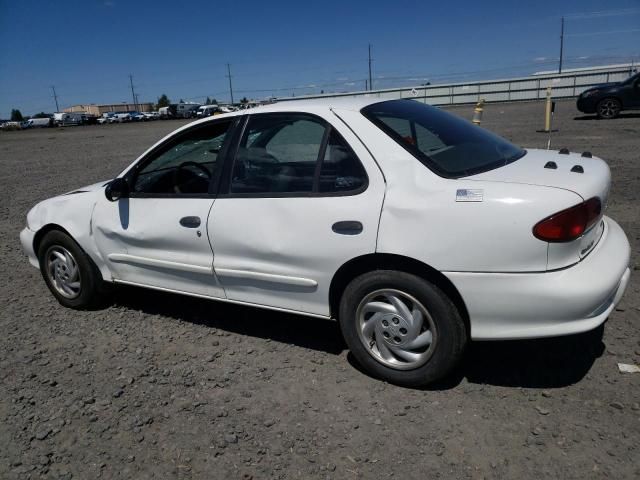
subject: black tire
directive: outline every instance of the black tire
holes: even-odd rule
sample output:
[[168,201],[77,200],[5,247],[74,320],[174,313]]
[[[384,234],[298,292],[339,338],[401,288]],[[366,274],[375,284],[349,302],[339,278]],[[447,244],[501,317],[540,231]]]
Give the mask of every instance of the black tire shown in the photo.
[[[104,281],[98,268],[91,259],[71,237],[62,231],[53,230],[45,234],[38,248],[38,256],[41,274],[48,288],[61,305],[70,308],[82,310],[99,308],[108,304],[111,292],[111,286]],[[60,252],[61,248],[71,254],[79,273],[79,285],[77,295],[70,298],[59,292],[52,279],[55,275],[49,275],[49,256],[55,255],[54,251]]]
[[[403,272],[390,270],[379,270],[366,273],[353,279],[346,288],[341,298],[339,310],[339,322],[342,333],[347,344],[356,360],[366,372],[373,376],[393,384],[410,387],[421,387],[441,379],[451,372],[461,359],[467,345],[467,330],[459,311],[450,299],[435,285],[420,277]],[[435,340],[427,349],[432,349],[430,355],[425,355],[427,362],[414,368],[405,366],[402,370],[382,363],[370,342],[367,347],[359,335],[360,324],[358,309],[360,304],[377,292],[383,290],[400,292],[418,301],[428,312],[433,327]]]
[[597,117],[605,119],[612,119],[617,117],[622,109],[622,105],[620,101],[615,98],[609,97],[603,99],[598,102],[596,109]]

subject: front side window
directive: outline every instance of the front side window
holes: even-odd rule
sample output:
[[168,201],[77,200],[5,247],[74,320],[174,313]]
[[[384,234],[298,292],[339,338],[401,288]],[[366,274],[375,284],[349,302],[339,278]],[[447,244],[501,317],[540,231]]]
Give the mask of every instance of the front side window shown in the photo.
[[231,122],[227,121],[198,126],[171,140],[163,147],[136,173],[132,189],[132,193],[153,194],[207,194],[210,184],[221,164],[218,158],[226,138]]
[[327,124],[319,118],[301,114],[266,114],[250,116],[239,146],[233,167],[230,189],[231,194],[304,194],[352,191],[366,185],[366,174],[358,159],[343,139]]
[[517,160],[526,154],[526,151],[512,144],[506,140],[484,129],[437,108],[426,105],[413,100],[393,100],[370,105],[361,110],[365,116],[423,163],[437,174],[449,178],[457,178],[476,174],[497,168]]

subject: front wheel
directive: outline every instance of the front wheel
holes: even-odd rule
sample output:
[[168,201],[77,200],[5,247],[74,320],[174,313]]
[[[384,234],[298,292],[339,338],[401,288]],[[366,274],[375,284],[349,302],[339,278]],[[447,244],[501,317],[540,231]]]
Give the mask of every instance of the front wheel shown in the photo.
[[606,98],[597,103],[597,113],[598,117],[606,119],[611,119],[616,118],[619,114],[622,108],[620,101],[614,98]]
[[90,258],[71,237],[60,231],[55,230],[47,233],[42,240],[38,249],[38,254],[41,273],[49,289],[59,303],[66,307],[77,309],[87,309],[102,306],[108,298],[110,291],[109,287],[104,281],[97,267]]
[[454,368],[461,358],[467,343],[466,328],[458,310],[448,297],[435,285],[417,276],[399,271],[381,270],[364,274],[354,279],[346,288],[340,303],[339,322],[345,340],[356,360],[369,374],[394,384],[413,387],[423,386],[443,378]]

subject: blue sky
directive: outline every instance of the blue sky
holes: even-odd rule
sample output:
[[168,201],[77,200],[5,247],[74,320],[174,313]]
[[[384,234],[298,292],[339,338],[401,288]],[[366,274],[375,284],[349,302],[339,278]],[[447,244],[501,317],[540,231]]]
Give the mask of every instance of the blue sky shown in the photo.
[[460,0],[456,2],[410,1],[278,1],[50,0],[0,0],[0,118],[8,117],[11,108],[19,108],[25,114],[56,110],[49,86],[55,84],[61,108],[78,103],[98,103],[132,101],[128,76],[131,72],[140,101],[154,101],[164,92],[171,98],[200,101],[209,96],[225,102],[229,99],[226,63],[231,63],[235,100],[245,96],[252,98],[363,89],[367,76],[367,44],[372,43],[374,87],[384,88],[419,84],[514,76],[557,67],[560,17],[569,14],[566,23],[565,63],[566,67],[640,61],[640,0],[541,0],[533,2]]

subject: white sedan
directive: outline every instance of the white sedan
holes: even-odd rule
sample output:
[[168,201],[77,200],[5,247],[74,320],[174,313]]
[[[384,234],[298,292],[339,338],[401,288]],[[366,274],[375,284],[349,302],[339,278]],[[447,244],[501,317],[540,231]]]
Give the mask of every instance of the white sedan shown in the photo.
[[444,377],[461,357],[469,340],[522,339],[572,334],[593,329],[604,322],[622,296],[629,280],[630,246],[619,224],[603,215],[611,183],[607,163],[588,154],[523,149],[462,119],[412,100],[337,99],[327,103],[316,101],[283,102],[213,117],[188,124],[152,146],[117,177],[38,203],[29,213],[20,239],[32,265],[39,268],[49,289],[64,307],[85,308],[105,300],[109,284],[124,284],[336,320],[354,357],[370,374],[400,385],[422,385]]

